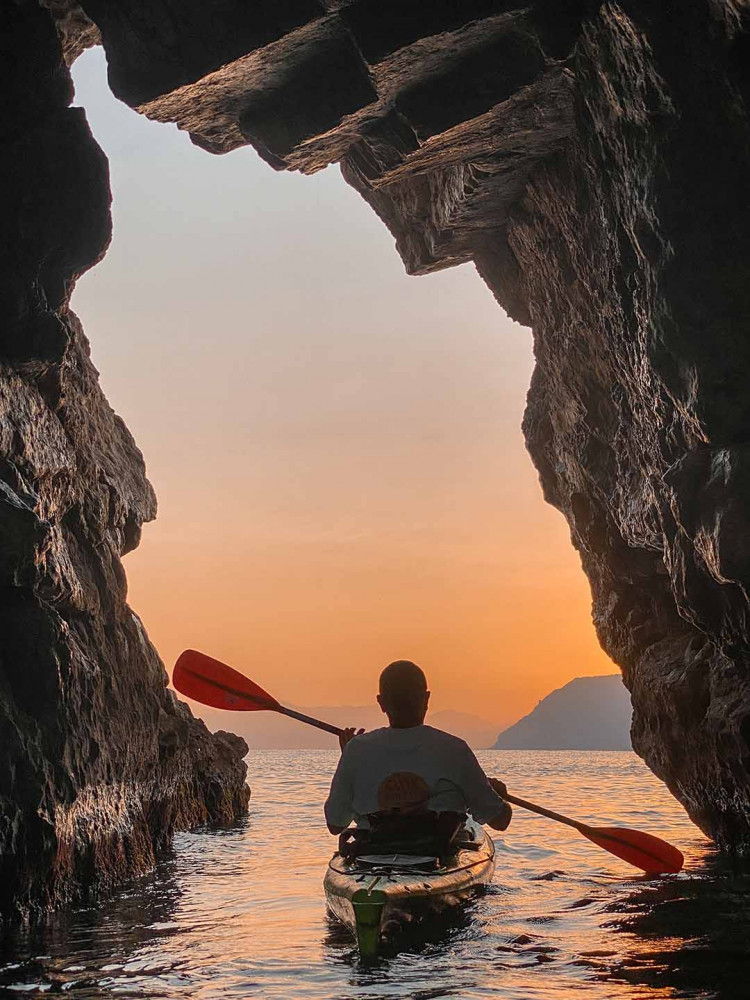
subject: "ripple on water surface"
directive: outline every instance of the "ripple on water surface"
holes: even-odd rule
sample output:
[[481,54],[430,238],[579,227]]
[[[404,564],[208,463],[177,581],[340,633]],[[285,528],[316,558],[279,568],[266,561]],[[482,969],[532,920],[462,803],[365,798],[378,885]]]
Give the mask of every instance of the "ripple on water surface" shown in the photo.
[[376,1000],[498,997],[507,1000],[633,1000],[675,997],[738,999],[747,995],[750,878],[721,862],[657,780],[632,753],[486,751],[478,754],[488,773],[499,774],[516,793],[590,822],[643,828],[676,842],[687,855],[683,874],[663,879],[645,879],[568,829],[517,809],[509,831],[497,839],[498,861],[494,884],[430,940],[368,968],[361,965],[348,934],[325,914],[321,882],[333,844],[322,826],[321,806],[337,756],[323,751],[256,752],[250,757],[251,809],[248,820],[234,829],[178,835],[173,850],[150,876],[135,880],[108,901],[56,917],[43,928],[6,941],[0,962],[0,997],[68,994],[81,1000],[110,997],[209,1000],[237,998]]

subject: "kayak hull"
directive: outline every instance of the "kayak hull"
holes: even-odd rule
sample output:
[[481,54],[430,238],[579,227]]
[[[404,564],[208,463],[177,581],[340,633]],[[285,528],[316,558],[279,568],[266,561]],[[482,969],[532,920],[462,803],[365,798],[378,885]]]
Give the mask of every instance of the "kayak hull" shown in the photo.
[[368,959],[378,954],[384,942],[393,939],[406,928],[417,926],[459,906],[472,896],[477,888],[487,885],[492,880],[495,864],[495,853],[493,839],[481,828],[476,826],[471,847],[461,848],[449,858],[440,861],[434,858],[408,858],[397,855],[347,859],[336,852],[329,863],[324,882],[328,910],[356,936],[361,956]]

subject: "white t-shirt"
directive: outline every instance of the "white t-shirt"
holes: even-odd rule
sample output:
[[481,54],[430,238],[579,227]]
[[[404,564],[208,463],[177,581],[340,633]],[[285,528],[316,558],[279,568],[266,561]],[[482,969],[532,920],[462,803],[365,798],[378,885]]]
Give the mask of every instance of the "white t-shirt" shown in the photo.
[[345,747],[334,775],[325,808],[326,821],[333,826],[346,827],[354,819],[359,826],[368,826],[367,814],[395,807],[405,809],[422,806],[438,812],[470,812],[476,821],[482,823],[508,812],[508,805],[491,787],[473,752],[463,740],[427,725],[405,728],[381,728],[353,738]]

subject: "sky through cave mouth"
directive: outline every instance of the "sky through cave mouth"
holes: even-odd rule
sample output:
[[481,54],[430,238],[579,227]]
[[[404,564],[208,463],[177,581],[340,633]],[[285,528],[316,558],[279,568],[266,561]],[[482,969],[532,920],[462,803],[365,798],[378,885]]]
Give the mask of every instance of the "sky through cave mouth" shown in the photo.
[[435,709],[456,708],[505,724],[572,677],[615,672],[592,631],[588,586],[561,514],[545,505],[519,430],[532,364],[530,333],[504,316],[471,264],[421,278],[406,277],[388,231],[333,167],[311,177],[273,172],[249,147],[218,158],[199,149],[173,127],[151,123],[114,99],[106,85],[103,51],[86,51],[73,66],[77,104],[85,107],[94,135],[110,160],[115,238],[105,259],[79,281],[71,306],[82,318],[108,399],[133,432],[160,500],[160,516],[126,560],[131,599],[168,667],[183,646],[202,648],[273,683],[279,697],[305,705],[361,704],[370,700],[374,676],[384,662],[404,655],[423,663],[431,676]]

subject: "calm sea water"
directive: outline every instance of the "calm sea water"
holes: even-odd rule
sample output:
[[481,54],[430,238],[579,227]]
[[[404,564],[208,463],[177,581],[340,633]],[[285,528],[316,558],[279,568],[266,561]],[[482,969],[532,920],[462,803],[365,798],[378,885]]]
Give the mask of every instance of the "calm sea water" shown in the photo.
[[497,837],[498,863],[494,884],[439,938],[365,968],[359,961],[351,938],[326,916],[321,881],[333,844],[322,824],[321,807],[337,754],[325,751],[254,752],[249,761],[253,794],[249,819],[235,829],[178,835],[173,850],[152,874],[132,882],[105,903],[56,917],[45,929],[9,940],[0,958],[0,997],[67,993],[78,998],[190,998],[194,1000],[338,998],[345,1000],[463,998],[622,1000],[670,997],[719,997],[735,1000],[750,996],[750,876],[722,863],[661,785],[632,753],[485,751],[478,755],[488,773],[503,776],[512,792],[587,821],[641,828],[675,841],[688,859],[683,874],[662,879],[645,878],[566,828],[517,809],[508,832]]

